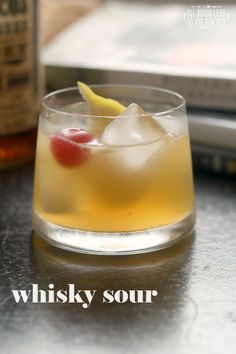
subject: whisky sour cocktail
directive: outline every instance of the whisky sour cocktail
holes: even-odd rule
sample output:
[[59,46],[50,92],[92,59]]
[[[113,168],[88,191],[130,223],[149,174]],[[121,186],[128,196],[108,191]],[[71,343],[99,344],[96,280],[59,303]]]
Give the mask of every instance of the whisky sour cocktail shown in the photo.
[[191,159],[184,101],[180,96],[171,92],[152,88],[125,86],[96,86],[92,90],[80,82],[78,88],[64,90],[48,95],[43,102],[38,133],[34,196],[34,227],[39,234],[58,246],[90,253],[136,253],[164,247],[171,244],[192,230],[194,221],[194,198]]

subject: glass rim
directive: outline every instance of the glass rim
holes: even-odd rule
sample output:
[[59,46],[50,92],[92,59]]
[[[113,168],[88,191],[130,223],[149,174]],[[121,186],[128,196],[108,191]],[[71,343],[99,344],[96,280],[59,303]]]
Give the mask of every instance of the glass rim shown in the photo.
[[[143,85],[119,84],[93,84],[88,86],[91,88],[98,88],[121,87],[153,90],[153,91],[165,93],[173,97],[174,96],[180,100],[180,103],[173,107],[169,109],[158,112],[144,112],[147,114],[142,114],[137,116],[146,116],[150,115],[156,117],[169,114],[180,109],[186,105],[186,101],[183,96],[176,92],[171,90],[159,87]],[[42,107],[46,110],[56,114],[71,116],[75,117],[94,118],[102,118],[113,119],[118,117],[116,116],[102,116],[90,114],[86,114],[71,112],[66,112],[59,109],[52,108],[46,102],[47,99],[52,97],[58,94],[75,91],[79,91],[79,87],[77,86],[70,87],[59,89],[51,92],[44,96],[41,103],[41,107]],[[132,117],[134,116],[128,115],[123,115],[123,117]],[[134,115],[135,117],[138,115]]]

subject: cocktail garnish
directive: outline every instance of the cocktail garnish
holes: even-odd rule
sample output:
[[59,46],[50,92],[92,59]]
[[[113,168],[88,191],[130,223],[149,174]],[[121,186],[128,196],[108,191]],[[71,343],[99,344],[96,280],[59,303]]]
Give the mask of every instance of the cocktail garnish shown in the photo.
[[105,116],[116,116],[122,113],[125,109],[125,108],[122,104],[117,101],[113,99],[107,98],[105,98],[94,93],[90,87],[89,87],[85,84],[81,82],[78,82],[79,89],[82,96],[89,106],[90,114],[92,115],[104,117]]
[[86,131],[81,129],[73,128],[67,128],[54,135],[50,136],[50,145],[53,155],[58,162],[63,166],[69,168],[75,167],[81,165],[89,156],[90,150],[85,147],[79,144],[85,144],[91,142],[93,139],[93,135]]

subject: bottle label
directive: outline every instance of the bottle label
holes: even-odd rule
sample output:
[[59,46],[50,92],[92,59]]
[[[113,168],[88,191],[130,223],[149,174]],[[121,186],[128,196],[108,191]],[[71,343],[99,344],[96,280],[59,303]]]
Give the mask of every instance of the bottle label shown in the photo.
[[31,129],[36,126],[38,103],[38,80],[37,59],[38,53],[37,32],[37,14],[36,1],[28,0],[0,0],[0,135],[7,135],[22,132]]

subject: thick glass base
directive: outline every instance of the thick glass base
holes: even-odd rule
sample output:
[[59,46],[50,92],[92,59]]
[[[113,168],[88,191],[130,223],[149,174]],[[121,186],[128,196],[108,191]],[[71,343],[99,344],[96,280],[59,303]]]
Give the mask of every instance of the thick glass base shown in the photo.
[[44,238],[51,244],[57,247],[76,252],[92,254],[113,255],[135,254],[156,251],[172,246],[191,233],[193,229],[195,221],[195,215],[194,211],[184,218],[175,223],[160,227],[132,232],[93,232],[63,227],[46,221],[40,218],[35,212],[33,216],[33,227],[37,234]]

